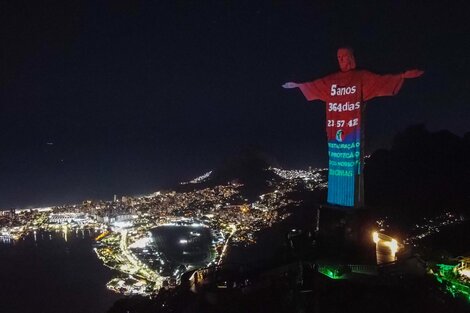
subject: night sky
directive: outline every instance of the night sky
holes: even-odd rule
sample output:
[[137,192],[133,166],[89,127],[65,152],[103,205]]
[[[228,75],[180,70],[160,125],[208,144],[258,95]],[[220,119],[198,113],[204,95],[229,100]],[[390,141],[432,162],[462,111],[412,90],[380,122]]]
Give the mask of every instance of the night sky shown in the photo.
[[237,153],[245,146],[257,146],[286,168],[324,167],[327,160],[326,141],[324,128],[325,108],[321,102],[307,102],[298,90],[284,90],[280,85],[287,81],[309,81],[337,70],[336,49],[343,44],[354,47],[358,66],[379,73],[398,73],[415,67],[426,71],[422,78],[407,81],[398,96],[376,99],[368,103],[366,133],[367,151],[389,146],[394,135],[411,124],[425,123],[430,130],[448,129],[459,135],[469,131],[470,57],[468,1],[430,1],[425,5],[414,4],[415,1],[372,1],[373,5],[333,4],[329,1],[172,1],[71,0],[37,1],[15,0],[0,3],[1,60],[0,82],[0,208],[46,205],[77,202],[87,199],[111,199],[113,194],[124,195],[152,192],[169,183],[193,178],[217,166],[224,158]]

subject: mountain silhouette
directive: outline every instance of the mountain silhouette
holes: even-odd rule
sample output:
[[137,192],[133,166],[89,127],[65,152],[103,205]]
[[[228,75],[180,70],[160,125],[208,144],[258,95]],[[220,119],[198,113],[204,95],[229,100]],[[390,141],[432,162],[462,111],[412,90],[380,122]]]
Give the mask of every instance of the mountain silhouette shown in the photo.
[[268,169],[276,165],[276,161],[258,148],[250,147],[242,149],[238,154],[229,157],[224,160],[219,167],[212,171],[211,175],[203,181],[197,184],[190,184],[179,186],[178,190],[185,190],[205,188],[210,188],[219,185],[225,185],[231,183],[235,183],[243,185],[240,189],[244,197],[248,200],[256,200],[259,195],[267,191],[272,182],[282,179],[277,175]]
[[389,212],[412,218],[419,216],[437,214],[447,210],[459,211],[467,214],[470,207],[470,133],[460,137],[446,130],[431,132],[426,129],[424,125],[414,125],[395,136],[390,150],[381,149],[373,153],[366,163],[365,168],[365,189],[366,203],[372,207],[377,207]]

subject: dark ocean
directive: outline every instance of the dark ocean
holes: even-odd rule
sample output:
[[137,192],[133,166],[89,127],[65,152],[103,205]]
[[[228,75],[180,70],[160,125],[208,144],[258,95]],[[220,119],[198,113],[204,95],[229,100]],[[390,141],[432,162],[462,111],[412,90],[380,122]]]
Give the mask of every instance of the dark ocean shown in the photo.
[[19,313],[40,312],[57,313],[61,312],[74,313],[97,313],[106,312],[120,296],[106,289],[105,285],[112,277],[112,271],[102,265],[92,249],[93,238],[97,235],[92,231],[85,230],[76,232],[71,230],[67,234],[67,242],[63,232],[46,232],[38,231],[36,235],[32,234],[17,242],[0,242],[0,313]]

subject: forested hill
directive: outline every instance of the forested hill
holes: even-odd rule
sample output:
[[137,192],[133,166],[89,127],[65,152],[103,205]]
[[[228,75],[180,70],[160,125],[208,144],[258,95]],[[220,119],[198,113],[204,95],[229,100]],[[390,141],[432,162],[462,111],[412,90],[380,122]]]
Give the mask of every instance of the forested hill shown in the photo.
[[373,153],[366,162],[365,169],[365,191],[366,201],[369,206],[406,216],[413,217],[437,213],[446,210],[460,211],[469,214],[470,207],[470,132],[461,137],[446,130],[431,132],[426,129],[424,125],[414,125],[395,136],[390,150],[381,149]]

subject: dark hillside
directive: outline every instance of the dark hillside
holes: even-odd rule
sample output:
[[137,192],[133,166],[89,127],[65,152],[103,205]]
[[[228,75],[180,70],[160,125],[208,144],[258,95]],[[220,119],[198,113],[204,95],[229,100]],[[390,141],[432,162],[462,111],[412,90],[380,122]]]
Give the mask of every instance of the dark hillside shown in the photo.
[[470,207],[470,141],[468,132],[463,138],[444,130],[430,133],[423,125],[417,125],[408,128],[394,138],[393,144],[390,150],[378,150],[367,160],[365,168],[365,188],[367,205],[380,208],[387,212],[394,212],[401,216],[413,217],[438,213],[444,210],[454,210],[467,213]]

